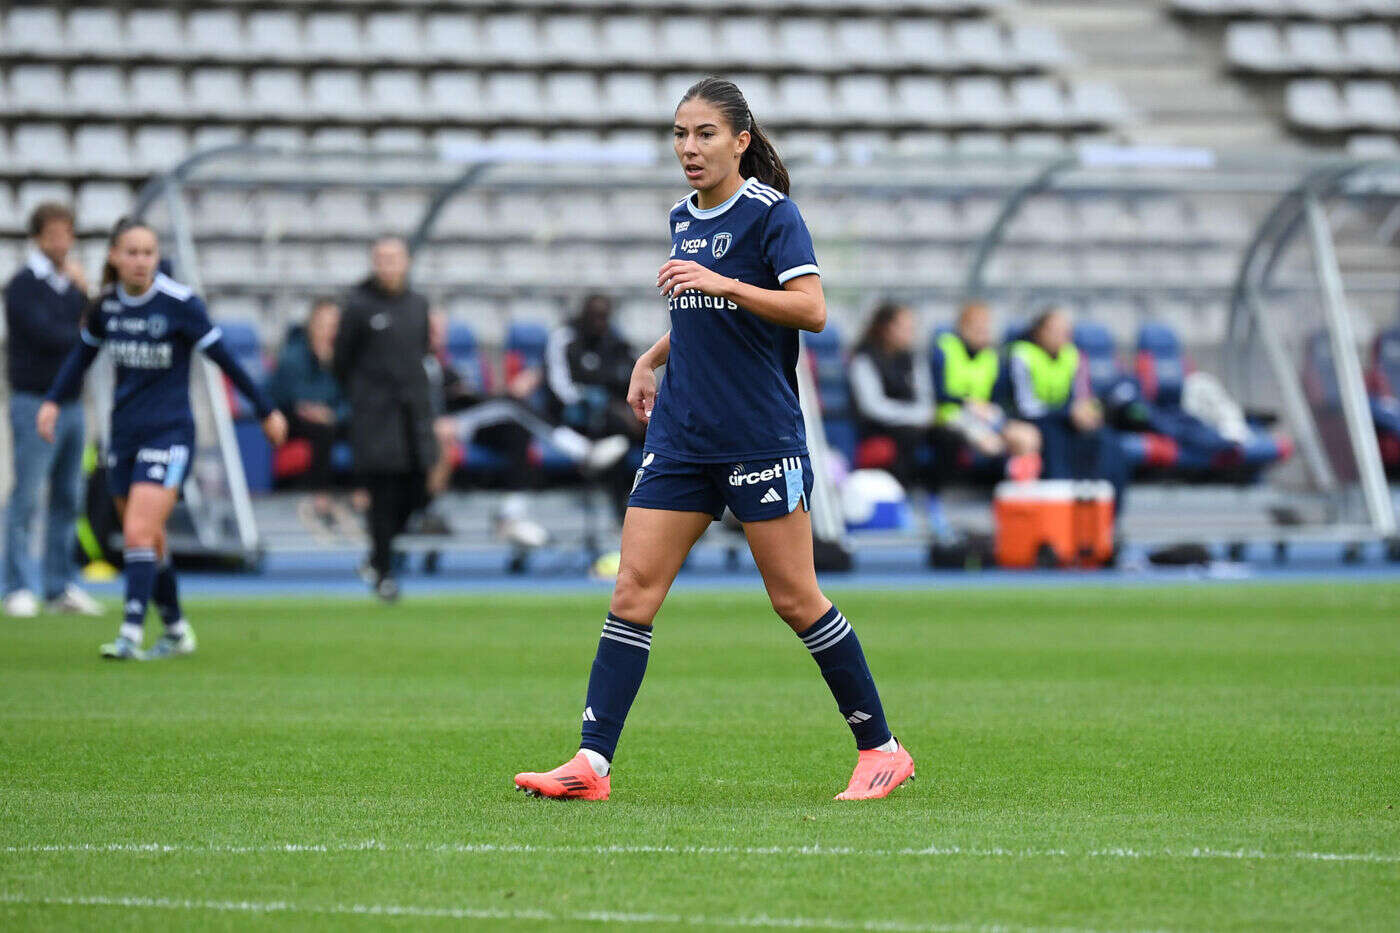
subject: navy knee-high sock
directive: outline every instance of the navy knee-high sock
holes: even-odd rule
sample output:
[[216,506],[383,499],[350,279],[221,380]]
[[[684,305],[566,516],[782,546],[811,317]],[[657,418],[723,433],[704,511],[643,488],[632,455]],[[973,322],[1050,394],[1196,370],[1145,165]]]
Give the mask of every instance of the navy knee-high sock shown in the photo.
[[154,582],[156,556],[153,548],[126,548],[124,554],[125,582],[126,586],[123,622],[119,633],[140,645],[143,638],[145,617]]
[[168,553],[158,561],[153,588],[153,597],[157,610],[161,617],[168,634],[179,635],[183,619],[183,615],[179,600],[178,585],[175,571],[170,557]]
[[627,715],[636,696],[645,673],[651,643],[652,627],[628,622],[608,613],[591,671],[583,716],[581,748],[596,752],[611,762]]
[[864,750],[880,747],[892,738],[886,722],[880,698],[858,639],[853,629],[834,605],[826,613],[804,632],[799,635],[816,662],[855,738],[858,749]]

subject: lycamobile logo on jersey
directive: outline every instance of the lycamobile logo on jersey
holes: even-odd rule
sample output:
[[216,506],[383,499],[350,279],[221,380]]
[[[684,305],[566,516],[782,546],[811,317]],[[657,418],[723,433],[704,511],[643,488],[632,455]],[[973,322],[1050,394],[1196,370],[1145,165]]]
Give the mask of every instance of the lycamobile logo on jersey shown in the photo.
[[698,238],[688,238],[681,241],[680,248],[681,252],[686,253],[695,253],[702,249],[708,244],[708,240],[703,237]]

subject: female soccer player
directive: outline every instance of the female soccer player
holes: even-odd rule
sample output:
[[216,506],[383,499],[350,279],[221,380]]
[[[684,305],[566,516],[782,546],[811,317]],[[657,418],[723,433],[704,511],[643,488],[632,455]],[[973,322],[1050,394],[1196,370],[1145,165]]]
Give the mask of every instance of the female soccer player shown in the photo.
[[[534,796],[604,800],[610,795],[610,765],[624,721],[642,680],[650,649],[654,618],[692,545],[727,506],[741,522],[774,609],[810,650],[856,739],[858,763],[842,799],[882,798],[914,774],[914,761],[892,736],[859,642],[850,624],[822,593],[816,580],[808,503],[813,481],[795,380],[799,330],[821,331],[827,315],[810,234],[788,194],[788,172],[734,83],[711,76],[688,89],[674,114],[674,150],[693,192],[670,211],[671,257],[659,270],[657,286],[669,301],[671,329],[636,363],[627,400],[648,427],[643,458],[623,524],[619,572],[588,684],[579,753],[552,772],[516,774],[515,785]],[[653,371],[664,363],[668,367],[659,392]]]
[[[158,270],[159,250],[155,231],[138,221],[122,219],[113,228],[100,294],[88,308],[77,346],[63,364],[36,416],[38,434],[51,441],[59,409],[57,399],[74,396],[88,367],[104,344],[111,352],[116,371],[108,460],[109,484],[123,523],[126,591],[123,620],[116,641],[101,646],[101,656],[113,659],[152,659],[188,655],[196,649],[195,634],[180,610],[176,579],[166,544],[165,524],[177,500],[194,444],[194,421],[189,398],[191,352],[202,349],[254,405],[269,441],[275,446],[285,441],[287,422],[222,344],[220,329],[211,322],[202,299]],[[142,652],[144,618],[152,595],[164,622],[165,633],[149,652]]]

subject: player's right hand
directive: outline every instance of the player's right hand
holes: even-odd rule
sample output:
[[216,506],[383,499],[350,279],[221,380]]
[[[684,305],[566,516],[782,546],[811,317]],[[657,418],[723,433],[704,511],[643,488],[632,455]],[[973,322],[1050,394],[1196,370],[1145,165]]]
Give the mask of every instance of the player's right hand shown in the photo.
[[57,421],[59,414],[59,406],[54,402],[46,400],[41,404],[36,416],[36,430],[40,437],[47,442],[53,443]]
[[638,420],[644,424],[649,422],[656,398],[657,386],[655,372],[643,359],[634,367],[629,386],[627,401]]

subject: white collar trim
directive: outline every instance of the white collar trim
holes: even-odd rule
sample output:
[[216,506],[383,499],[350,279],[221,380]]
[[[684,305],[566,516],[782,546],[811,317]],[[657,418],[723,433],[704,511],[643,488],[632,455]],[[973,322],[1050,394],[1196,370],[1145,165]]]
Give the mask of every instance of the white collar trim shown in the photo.
[[731,208],[745,192],[749,189],[753,182],[753,178],[747,178],[741,185],[725,202],[708,209],[699,208],[696,204],[696,199],[695,195],[688,196],[685,200],[686,206],[690,214],[697,219],[711,219],[721,215]]
[[120,302],[127,307],[135,307],[146,304],[158,292],[159,274],[157,274],[150,287],[140,295],[134,296],[129,295],[123,284],[118,283],[116,287],[116,294]]
[[47,282],[54,290],[60,293],[65,292],[71,282],[67,275],[55,267],[51,259],[38,249],[34,248],[30,250],[27,260],[27,265],[37,279]]

